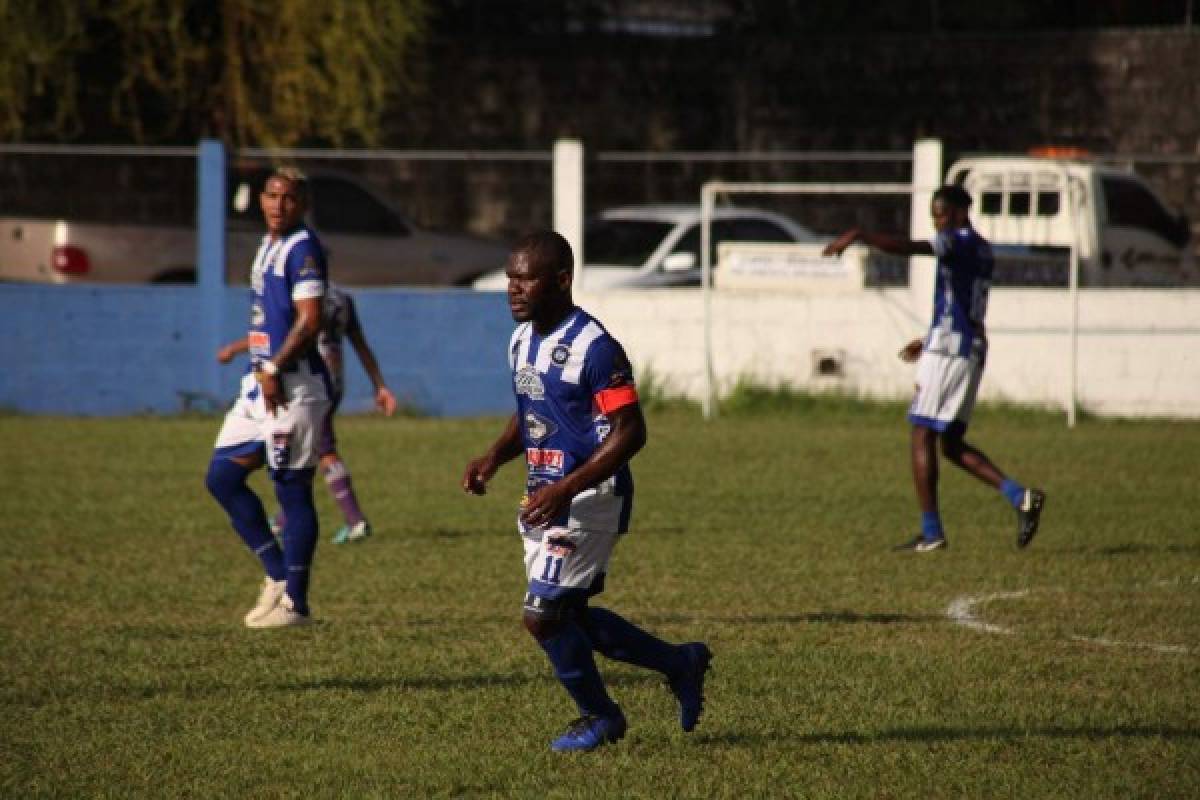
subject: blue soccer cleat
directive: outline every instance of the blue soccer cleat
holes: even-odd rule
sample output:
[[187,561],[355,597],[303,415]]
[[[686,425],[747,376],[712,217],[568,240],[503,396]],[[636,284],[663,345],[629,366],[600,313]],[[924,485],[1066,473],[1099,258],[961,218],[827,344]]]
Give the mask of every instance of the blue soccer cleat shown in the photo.
[[693,642],[682,645],[688,665],[683,674],[669,681],[670,688],[679,703],[681,728],[686,732],[691,732],[696,726],[704,707],[704,687],[705,675],[712,659],[712,654],[707,645],[701,642]]
[[617,742],[625,735],[627,727],[626,719],[618,708],[614,715],[607,716],[585,715],[571,722],[565,733],[554,740],[551,744],[551,749],[559,753],[592,751],[605,744]]

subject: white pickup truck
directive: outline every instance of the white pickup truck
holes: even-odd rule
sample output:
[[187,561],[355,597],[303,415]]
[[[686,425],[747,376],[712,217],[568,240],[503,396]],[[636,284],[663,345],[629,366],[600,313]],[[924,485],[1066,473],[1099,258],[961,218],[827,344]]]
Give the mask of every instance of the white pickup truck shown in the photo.
[[[331,276],[340,283],[353,286],[388,285],[468,285],[478,276],[503,265],[508,251],[502,243],[474,236],[441,234],[419,229],[353,175],[329,171],[309,173],[313,201],[308,220],[317,229],[329,253]],[[74,219],[6,216],[0,208],[0,280],[47,283],[182,283],[195,281],[196,235],[193,226],[100,223]],[[266,174],[264,169],[231,172],[227,185],[227,282],[245,285],[254,255],[265,229],[257,197]]]
[[996,253],[996,284],[1065,285],[1070,247],[1078,249],[1081,286],[1194,286],[1200,284],[1200,274],[1188,246],[1191,234],[1187,219],[1171,212],[1152,188],[1138,175],[1080,157],[982,156],[960,159],[947,170],[947,182],[963,186],[975,201],[970,212],[974,226],[992,243]]
[[[995,256],[994,284],[1000,286],[1068,286],[1071,247],[1078,251],[1081,287],[1183,287],[1200,285],[1200,271],[1189,247],[1190,229],[1185,217],[1172,213],[1141,176],[1082,157],[1056,157],[995,155],[961,158],[947,170],[945,182],[963,186],[974,199],[970,216],[975,227],[992,243]],[[718,286],[745,288],[785,288],[845,291],[893,282],[873,279],[887,258],[865,248],[852,248],[842,260],[826,259],[815,246],[740,244],[722,245],[716,277]]]

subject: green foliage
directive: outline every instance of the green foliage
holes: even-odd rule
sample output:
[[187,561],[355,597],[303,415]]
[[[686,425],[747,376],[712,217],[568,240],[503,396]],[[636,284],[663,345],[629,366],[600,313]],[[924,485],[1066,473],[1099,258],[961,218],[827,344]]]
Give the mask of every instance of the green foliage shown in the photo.
[[80,87],[78,75],[74,68],[74,57],[86,44],[83,6],[70,0],[0,0],[0,140],[17,140],[30,135],[70,134],[77,124],[77,100]]
[[68,137],[78,125],[78,71],[89,70],[88,94],[108,94],[112,122],[136,141],[159,141],[213,134],[234,145],[287,146],[303,143],[372,145],[379,140],[381,114],[387,102],[410,85],[412,52],[425,32],[426,0],[224,0],[220,2],[160,0],[52,0],[48,3],[0,0],[8,5],[6,36],[40,56],[27,66],[11,47],[0,58],[0,99],[9,99],[13,108],[0,133],[14,139],[29,131],[15,113],[51,90],[64,103],[45,127]]
[[[674,641],[704,637],[716,652],[705,718],[691,736],[679,732],[671,697],[657,676],[608,660],[599,663],[632,726],[621,744],[587,756],[556,758],[546,744],[575,713],[518,621],[522,591],[521,545],[512,523],[523,480],[516,464],[502,470],[485,498],[466,497],[458,487],[462,467],[501,430],[503,420],[342,418],[338,437],[377,535],[360,546],[319,546],[311,600],[320,624],[305,630],[249,632],[239,622],[257,593],[258,569],[202,486],[217,418],[94,420],[0,417],[7,458],[0,510],[0,797],[1056,797],[1193,797],[1200,780],[1200,514],[1194,501],[1197,422],[1086,422],[1069,432],[1058,415],[984,410],[973,427],[975,441],[1004,468],[1050,492],[1043,530],[1028,551],[1015,550],[1013,513],[997,493],[947,467],[941,498],[951,549],[926,556],[888,552],[916,529],[902,408],[863,413],[821,397],[807,411],[729,415],[707,424],[689,407],[649,414],[650,443],[634,464],[638,485],[633,531],[618,546],[602,603]],[[983,633],[951,622],[946,609],[957,598],[993,595],[973,611],[1011,634]],[[323,486],[316,486],[324,539],[337,527],[336,510]],[[253,483],[271,507],[269,485],[260,474]]]

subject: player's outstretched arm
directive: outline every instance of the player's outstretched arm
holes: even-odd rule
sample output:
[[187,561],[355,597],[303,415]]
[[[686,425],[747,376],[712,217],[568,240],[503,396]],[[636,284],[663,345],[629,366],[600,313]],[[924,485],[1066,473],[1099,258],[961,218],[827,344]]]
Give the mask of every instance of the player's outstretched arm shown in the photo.
[[560,481],[541,487],[532,494],[522,512],[522,520],[528,525],[535,527],[546,524],[563,512],[577,494],[607,479],[641,450],[647,440],[646,424],[639,404],[635,402],[610,412],[606,415],[612,427],[608,435],[589,459]]
[[470,461],[465,469],[461,484],[463,491],[471,494],[482,495],[486,493],[486,485],[502,465],[515,458],[523,452],[523,444],[517,416],[514,414],[509,420],[504,430],[485,454]]
[[893,255],[933,255],[933,249],[929,242],[909,239],[889,234],[868,232],[857,228],[852,228],[827,245],[823,252],[824,256],[838,256],[854,243],[860,242]]
[[217,353],[217,360],[222,364],[227,364],[237,355],[248,350],[248,337],[242,337],[242,338],[229,343],[219,349]]
[[361,326],[356,326],[348,329],[347,334],[364,369],[371,380],[375,390],[375,400],[377,409],[388,416],[394,415],[397,405],[396,398],[387,386],[376,358],[366,339]]

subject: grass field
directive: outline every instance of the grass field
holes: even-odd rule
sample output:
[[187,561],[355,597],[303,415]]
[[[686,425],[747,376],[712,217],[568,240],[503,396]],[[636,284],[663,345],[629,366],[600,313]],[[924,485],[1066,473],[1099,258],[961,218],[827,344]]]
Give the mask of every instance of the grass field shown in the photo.
[[[706,716],[694,735],[679,732],[671,696],[656,677],[618,664],[601,664],[631,723],[626,740],[591,755],[555,757],[546,744],[575,714],[518,621],[524,580],[512,517],[521,477],[516,464],[505,469],[486,498],[466,498],[457,488],[462,466],[497,434],[501,421],[349,418],[340,423],[341,444],[378,535],[363,545],[319,549],[311,602],[321,624],[303,630],[247,631],[240,626],[261,576],[201,484],[218,418],[91,420],[0,418],[5,457],[0,533],[0,795],[7,797],[979,797],[1197,797],[1200,787],[1200,424],[1087,420],[1070,432],[1058,416],[1011,409],[981,409],[975,439],[1004,468],[1050,493],[1041,533],[1028,552],[1015,550],[1013,512],[998,495],[957,472],[943,472],[943,510],[951,549],[926,556],[888,552],[916,529],[901,407],[762,397],[707,425],[690,409],[667,407],[650,414],[651,442],[635,463],[639,491],[633,531],[618,548],[604,603],[671,639],[706,638],[716,653]],[[332,504],[319,488],[323,540],[337,527]]]

